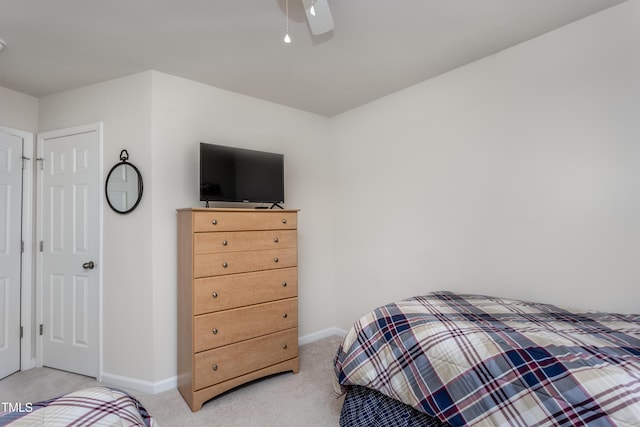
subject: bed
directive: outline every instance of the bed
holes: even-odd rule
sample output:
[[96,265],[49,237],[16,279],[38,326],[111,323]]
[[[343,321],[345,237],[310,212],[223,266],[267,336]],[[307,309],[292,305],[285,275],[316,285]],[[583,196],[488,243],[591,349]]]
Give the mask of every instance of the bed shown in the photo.
[[334,391],[340,395],[346,393],[340,419],[341,426],[487,426],[640,426],[640,316],[563,309],[555,306],[477,295],[435,292],[380,307],[360,318],[348,332],[338,350],[334,362]]
[[106,387],[92,387],[70,393],[59,397],[36,403],[5,403],[1,409],[7,411],[0,413],[0,426],[24,427],[93,426],[106,426],[121,427],[138,426],[153,427],[158,425],[138,400],[122,390]]

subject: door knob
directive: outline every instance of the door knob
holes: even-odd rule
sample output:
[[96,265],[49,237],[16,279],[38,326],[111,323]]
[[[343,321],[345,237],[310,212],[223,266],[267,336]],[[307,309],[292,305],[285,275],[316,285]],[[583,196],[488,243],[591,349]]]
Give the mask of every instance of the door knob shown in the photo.
[[94,269],[95,265],[93,261],[88,261],[90,262],[83,263],[82,267],[84,268],[82,269],[90,270]]

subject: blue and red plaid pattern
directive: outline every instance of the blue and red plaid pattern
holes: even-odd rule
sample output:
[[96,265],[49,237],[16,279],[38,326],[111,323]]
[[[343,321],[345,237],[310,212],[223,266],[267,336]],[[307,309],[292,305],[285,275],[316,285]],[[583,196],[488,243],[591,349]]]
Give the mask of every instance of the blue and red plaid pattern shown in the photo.
[[624,315],[595,312],[580,313],[545,304],[538,304],[477,295],[460,295],[449,292],[436,292],[380,307],[360,318],[348,333],[336,354],[334,387],[337,394],[344,393],[351,384],[376,390],[453,426],[640,426],[640,315]]
[[339,421],[340,427],[386,426],[391,427],[450,427],[449,424],[441,422],[436,418],[414,409],[407,405],[373,390],[358,386],[351,386],[345,397]]
[[135,398],[122,390],[106,387],[92,387],[77,391],[55,398],[32,404],[32,411],[19,413],[15,412],[8,412],[0,414],[0,426],[23,426],[27,427],[50,426],[98,427],[102,426],[137,427],[155,427],[157,424],[140,402]]

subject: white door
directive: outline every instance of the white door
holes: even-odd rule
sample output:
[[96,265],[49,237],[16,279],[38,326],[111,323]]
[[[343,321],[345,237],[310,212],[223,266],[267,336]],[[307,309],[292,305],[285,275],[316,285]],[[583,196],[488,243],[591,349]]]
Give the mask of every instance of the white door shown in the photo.
[[0,379],[20,369],[20,310],[21,256],[21,221],[22,173],[22,155],[23,141],[21,137],[0,131]]
[[46,133],[39,136],[38,150],[41,161],[39,168],[41,183],[41,210],[42,292],[42,332],[43,338],[42,365],[95,377],[98,375],[99,358],[99,274],[100,238],[99,203],[100,199],[99,176],[99,151],[100,129],[94,129],[82,131],[74,129]]

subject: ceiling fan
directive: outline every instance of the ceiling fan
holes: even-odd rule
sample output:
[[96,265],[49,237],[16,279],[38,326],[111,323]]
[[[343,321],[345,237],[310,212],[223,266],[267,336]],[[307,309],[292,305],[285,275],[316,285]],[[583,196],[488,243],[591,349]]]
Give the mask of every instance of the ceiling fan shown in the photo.
[[313,35],[318,35],[326,33],[334,29],[334,24],[329,6],[327,0],[302,0],[303,5],[305,10],[310,28]]

